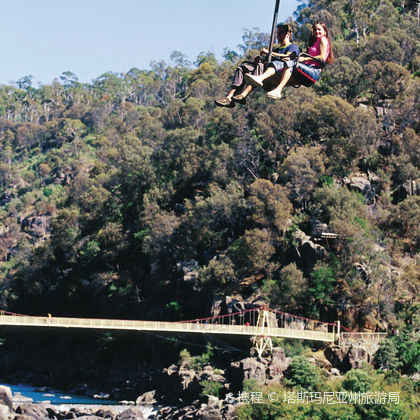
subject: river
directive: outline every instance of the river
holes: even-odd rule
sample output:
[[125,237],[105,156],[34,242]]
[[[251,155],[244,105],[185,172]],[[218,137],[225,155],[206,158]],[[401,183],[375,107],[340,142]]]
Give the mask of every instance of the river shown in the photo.
[[[104,398],[92,398],[78,395],[70,394],[48,388],[48,390],[39,389],[29,385],[20,384],[18,385],[12,385],[1,382],[0,384],[8,387],[11,389],[15,406],[20,403],[37,403],[46,402],[63,410],[68,410],[72,407],[83,406],[90,406],[88,407],[110,405],[117,412],[121,412],[128,407],[126,405],[122,405],[120,401],[115,401]],[[146,406],[142,408],[144,417],[147,418],[156,412],[155,408]]]

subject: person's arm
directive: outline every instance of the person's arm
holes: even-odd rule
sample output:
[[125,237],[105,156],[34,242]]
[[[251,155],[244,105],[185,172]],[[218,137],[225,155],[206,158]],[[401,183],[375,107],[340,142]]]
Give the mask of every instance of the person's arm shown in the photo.
[[[321,39],[320,46],[320,54],[316,56],[313,56],[313,58],[318,59],[324,61],[324,62],[327,60],[328,56],[328,41],[326,37],[322,37]],[[306,61],[310,61],[312,58],[310,57],[301,57],[300,56],[299,61],[303,62]]]
[[[272,57],[278,57],[276,58],[286,59],[290,57],[293,53],[288,53],[284,54],[278,53],[274,51],[272,51]],[[261,49],[260,52],[261,55],[268,55],[269,51],[268,49],[264,47],[264,48]]]

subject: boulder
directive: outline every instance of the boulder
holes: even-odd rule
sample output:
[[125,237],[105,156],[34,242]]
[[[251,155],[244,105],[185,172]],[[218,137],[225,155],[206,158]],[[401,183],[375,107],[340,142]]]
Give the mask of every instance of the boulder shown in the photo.
[[311,267],[317,259],[322,258],[327,254],[326,249],[322,246],[312,241],[312,238],[299,229],[297,229],[293,234],[293,239],[296,244],[295,249],[298,255],[307,266]]
[[201,391],[201,387],[196,372],[185,368],[179,368],[174,364],[167,369],[165,369],[160,382],[162,386],[161,389],[163,394],[168,396],[174,400],[180,398],[187,401],[190,401],[198,397],[198,396]]
[[360,368],[364,362],[368,362],[368,353],[364,347],[356,346],[351,346],[347,354],[345,362],[347,362],[351,369],[352,368]]
[[145,420],[142,409],[139,407],[133,406],[122,412],[118,415],[117,414],[116,420],[134,420],[132,419],[141,420]]
[[344,184],[346,184],[349,188],[359,192],[363,194],[366,199],[368,204],[371,204],[375,202],[375,197],[378,189],[375,183],[376,177],[369,174],[369,176],[363,173],[356,173],[352,175],[343,179]]
[[269,364],[268,368],[268,372],[270,379],[275,380],[279,380],[283,378],[283,373],[288,367],[291,361],[291,358],[286,357],[284,349],[280,347],[274,347],[272,353],[272,358]]
[[255,359],[250,357],[251,358],[246,358],[240,361],[240,368],[243,372],[243,379],[251,379],[255,380],[258,384],[264,384],[266,381],[266,372],[267,368],[265,364]]
[[104,408],[106,407],[102,408],[101,408],[94,413],[95,416],[107,419],[113,419],[116,417],[116,413],[110,408],[108,407]]
[[0,420],[9,420],[10,418],[10,411],[8,407],[4,405],[0,405]]
[[19,406],[18,406],[15,411],[18,414],[26,418],[33,420],[45,420],[50,418],[49,416],[49,412],[47,409],[47,407],[41,404],[24,404]]
[[12,393],[10,388],[2,385],[0,385],[0,407],[3,406],[7,407],[9,411],[12,411],[13,405]]
[[217,397],[213,396],[208,396],[207,403],[202,404],[199,409],[197,413],[197,418],[201,420],[217,420],[222,419],[221,411],[222,407],[222,402]]
[[338,345],[330,345],[324,352],[324,354],[329,362],[330,362],[332,366],[339,369],[343,367],[343,362],[345,358],[347,353],[345,349],[342,347]]
[[145,392],[145,393],[138,397],[136,401],[136,405],[149,405],[149,406],[157,403],[156,397],[157,399],[158,392],[157,390],[153,390],[151,391]]
[[199,266],[198,262],[195,260],[191,260],[189,261],[185,261],[177,263],[178,270],[182,271],[183,275],[183,281],[187,284],[191,285],[193,290],[199,290],[198,272]]

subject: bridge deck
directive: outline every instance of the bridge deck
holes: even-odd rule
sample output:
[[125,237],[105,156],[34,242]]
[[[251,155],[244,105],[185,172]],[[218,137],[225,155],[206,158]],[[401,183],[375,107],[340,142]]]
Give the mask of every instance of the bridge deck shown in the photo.
[[109,319],[69,318],[61,317],[44,317],[0,315],[0,325],[35,327],[83,328],[146,331],[194,333],[219,334],[225,334],[255,336],[266,335],[272,337],[293,338],[329,342],[334,342],[336,335],[332,332],[311,330],[270,327],[252,326],[241,325],[181,322],[149,321]]

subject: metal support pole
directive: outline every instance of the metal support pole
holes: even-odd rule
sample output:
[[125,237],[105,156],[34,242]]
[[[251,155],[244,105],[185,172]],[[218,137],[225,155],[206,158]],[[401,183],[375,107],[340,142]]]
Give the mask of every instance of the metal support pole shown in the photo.
[[272,27],[270,41],[268,58],[268,62],[270,62],[271,61],[272,53],[274,42],[276,31],[276,27],[278,15],[279,6],[280,4],[280,0],[276,0],[274,13]]
[[272,341],[270,334],[271,331],[268,311],[264,308],[264,309],[260,310],[256,326],[261,328],[260,334],[253,339],[253,344],[257,352],[260,358],[266,350],[269,353],[271,353],[273,348]]

